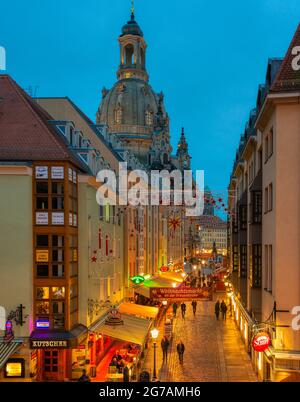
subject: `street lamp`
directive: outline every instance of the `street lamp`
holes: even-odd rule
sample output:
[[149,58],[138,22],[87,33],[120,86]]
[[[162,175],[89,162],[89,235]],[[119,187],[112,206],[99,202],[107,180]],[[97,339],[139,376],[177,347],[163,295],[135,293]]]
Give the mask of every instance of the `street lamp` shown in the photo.
[[154,328],[155,329],[151,330],[151,336],[153,340],[154,354],[154,360],[153,377],[153,381],[155,381],[157,380],[156,367],[156,354],[157,340],[159,332],[158,329]]

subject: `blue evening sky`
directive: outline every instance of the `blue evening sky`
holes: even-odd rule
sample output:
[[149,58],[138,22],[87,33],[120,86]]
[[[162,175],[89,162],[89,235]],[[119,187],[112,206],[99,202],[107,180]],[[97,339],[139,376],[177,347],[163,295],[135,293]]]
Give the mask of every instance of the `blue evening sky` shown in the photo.
[[[147,66],[152,87],[157,91],[163,90],[167,109],[171,119],[172,143],[175,151],[181,127],[185,127],[193,163],[193,169],[205,169],[205,182],[216,193],[224,192],[227,186],[236,148],[250,110],[255,104],[258,83],[264,82],[268,57],[283,57],[299,21],[300,0],[215,0],[136,0],[136,18],[142,29],[148,45]],[[119,62],[118,36],[130,13],[130,0],[15,0],[11,2],[2,0],[0,11],[0,45],[5,46],[7,54],[7,72],[24,88],[38,86],[37,96],[69,96],[93,121],[101,98],[102,86],[111,87],[116,79],[116,72]]]

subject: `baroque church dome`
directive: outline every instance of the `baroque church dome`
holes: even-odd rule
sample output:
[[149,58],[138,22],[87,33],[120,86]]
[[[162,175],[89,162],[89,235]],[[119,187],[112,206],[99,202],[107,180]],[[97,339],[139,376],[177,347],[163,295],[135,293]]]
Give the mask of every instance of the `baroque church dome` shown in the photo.
[[109,133],[117,135],[126,145],[130,149],[137,155],[142,162],[149,161],[148,155],[150,151],[156,132],[160,130],[169,131],[169,119],[164,106],[164,97],[162,93],[155,93],[149,83],[149,78],[146,68],[146,51],[147,45],[144,39],[142,31],[135,20],[134,12],[132,12],[130,20],[123,26],[121,35],[119,36],[120,52],[120,64],[117,73],[118,80],[110,90],[103,88],[102,93],[102,100],[97,113],[96,119],[98,124],[103,124],[107,125]]
[[163,94],[156,94],[148,83],[138,78],[120,79],[109,92],[104,89],[102,93],[103,97],[97,116],[98,123],[107,125],[111,133],[122,134],[151,134],[155,125],[155,119],[158,113],[160,101],[164,117],[166,115],[163,103]]

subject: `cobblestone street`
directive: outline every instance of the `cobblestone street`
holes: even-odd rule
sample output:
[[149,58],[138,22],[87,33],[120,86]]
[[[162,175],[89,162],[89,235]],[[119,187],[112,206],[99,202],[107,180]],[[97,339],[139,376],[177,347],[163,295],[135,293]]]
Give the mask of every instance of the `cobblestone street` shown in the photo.
[[[180,381],[195,382],[208,382],[212,381],[225,382],[237,382],[241,381],[254,382],[258,380],[252,368],[250,360],[246,352],[238,331],[233,320],[229,316],[226,322],[216,320],[214,314],[214,302],[198,302],[196,318],[193,317],[192,308],[189,301],[187,304],[187,311],[185,321],[181,317],[181,311],[178,309],[174,325],[174,332],[173,341],[169,349],[168,364],[162,364],[162,353],[160,343],[163,332],[163,327],[160,328],[160,335],[157,346],[157,369],[159,380],[174,382]],[[176,346],[180,339],[181,339],[185,345],[184,364],[180,366],[176,350]],[[151,344],[151,348],[149,351],[144,364],[144,369],[152,372],[153,366],[153,348]]]

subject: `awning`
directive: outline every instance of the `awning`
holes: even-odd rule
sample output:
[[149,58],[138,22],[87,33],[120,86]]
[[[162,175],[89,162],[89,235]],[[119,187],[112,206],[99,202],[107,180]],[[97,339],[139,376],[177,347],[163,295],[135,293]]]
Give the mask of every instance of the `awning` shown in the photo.
[[0,341],[0,369],[2,368],[7,361],[16,351],[22,344],[22,342],[20,341],[14,341],[6,342]]
[[155,319],[157,315],[159,310],[157,307],[145,306],[133,303],[131,303],[125,302],[127,303],[122,303],[119,307],[119,312],[122,314],[134,315],[135,316],[144,318]]
[[149,330],[151,326],[151,321],[149,320],[125,314],[122,314],[121,318],[125,324],[114,326],[110,325],[106,325],[105,322],[101,322],[94,330],[94,331],[104,335],[109,336],[115,339],[122,340],[127,342],[134,343],[139,345],[143,345],[148,334]]

